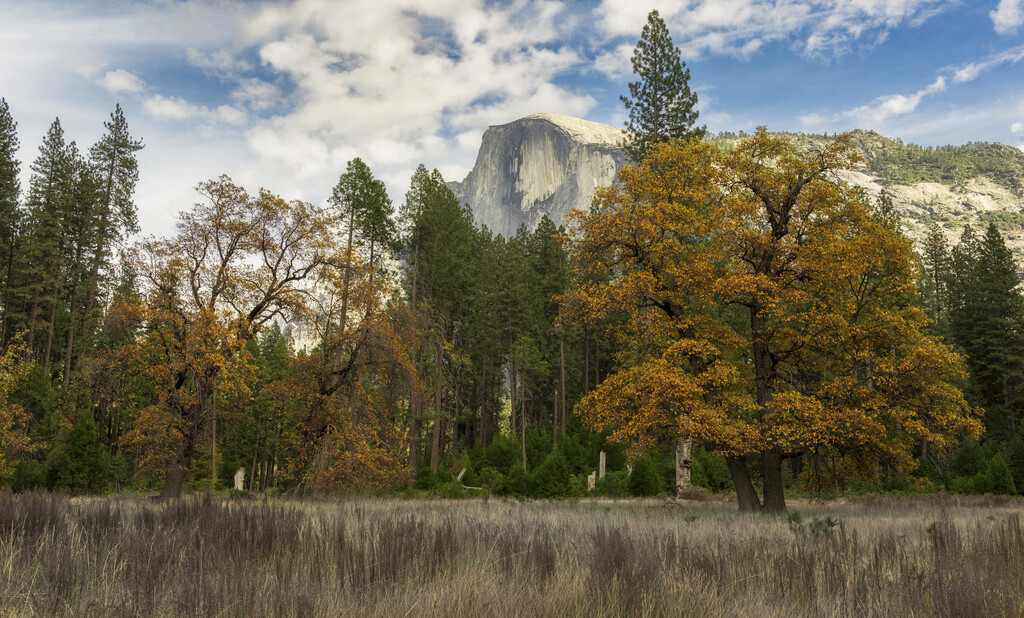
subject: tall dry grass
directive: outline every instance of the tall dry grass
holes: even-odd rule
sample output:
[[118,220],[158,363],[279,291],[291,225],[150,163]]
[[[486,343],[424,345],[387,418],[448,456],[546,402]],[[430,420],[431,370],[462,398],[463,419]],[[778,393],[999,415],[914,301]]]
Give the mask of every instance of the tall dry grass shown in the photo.
[[985,498],[870,499],[839,504],[797,504],[788,518],[740,514],[728,503],[602,502],[407,501],[383,499],[234,501],[202,496],[160,503],[138,498],[72,499],[61,495],[0,493],[0,612],[13,615],[135,616],[139,615],[284,616],[546,615],[817,616],[1024,616],[1024,543],[1018,502]]

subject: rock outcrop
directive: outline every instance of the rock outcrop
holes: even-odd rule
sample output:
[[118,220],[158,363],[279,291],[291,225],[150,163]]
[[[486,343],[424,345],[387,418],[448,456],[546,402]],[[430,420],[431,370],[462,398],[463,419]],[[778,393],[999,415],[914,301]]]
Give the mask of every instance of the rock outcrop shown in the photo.
[[[560,226],[571,209],[590,206],[595,188],[612,184],[626,159],[620,145],[624,133],[619,128],[556,114],[533,114],[508,124],[491,127],[485,132],[475,166],[463,182],[450,184],[461,201],[470,205],[477,223],[509,238],[524,223],[531,231],[544,214]],[[917,242],[923,238],[932,224],[938,224],[954,245],[967,224],[980,232],[990,223],[998,224],[1019,262],[1024,263],[1024,151],[998,144],[974,143],[963,146],[925,149],[867,131],[855,131],[851,138],[866,161],[857,168],[843,173],[844,179],[873,196],[886,190],[900,215],[904,232]],[[818,148],[831,138],[823,135],[788,135],[800,148]],[[737,142],[739,136],[719,136],[715,141],[725,148]]]
[[589,207],[596,187],[611,185],[626,159],[620,145],[623,133],[619,128],[561,115],[541,113],[531,115],[504,125],[492,126],[485,132],[475,165],[464,181],[451,183],[452,188],[461,201],[470,205],[477,225],[485,225],[493,232],[509,238],[522,223],[532,230],[544,214],[558,225],[565,223],[567,212],[576,207]]

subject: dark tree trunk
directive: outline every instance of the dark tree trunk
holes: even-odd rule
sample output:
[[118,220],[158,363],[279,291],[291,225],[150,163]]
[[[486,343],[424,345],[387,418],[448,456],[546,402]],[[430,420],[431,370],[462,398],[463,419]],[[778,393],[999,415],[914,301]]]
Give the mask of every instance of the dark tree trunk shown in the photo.
[[42,284],[42,278],[41,275],[37,277],[36,283],[33,287],[32,299],[30,305],[31,308],[28,312],[28,332],[26,340],[26,349],[29,356],[34,355],[35,334],[39,308],[39,301],[40,291]]
[[510,429],[513,436],[517,433],[516,414],[516,375],[514,363],[510,362],[509,366],[510,380]]
[[[565,376],[564,337],[560,331],[559,347],[560,346],[560,399],[561,427],[562,436],[565,437],[566,425],[566,409]],[[556,425],[555,432],[559,431]]]
[[436,471],[439,464],[440,436],[441,436],[441,395],[442,387],[441,380],[442,374],[441,370],[442,354],[442,344],[440,339],[437,344],[437,349],[435,361],[436,374],[434,411],[435,418],[433,426],[432,445],[430,465],[432,471]]
[[763,507],[766,512],[783,512],[787,510],[784,492],[782,469],[783,458],[774,450],[767,450],[762,453],[762,459],[764,470],[764,498]]
[[348,235],[346,251],[345,271],[344,271],[342,291],[340,325],[340,335],[343,340],[346,330],[349,292],[351,268],[351,263],[353,236],[354,211],[351,212],[348,224]]
[[522,460],[522,464],[525,472],[527,469],[527,463],[525,443],[526,414],[525,401],[525,386],[521,404],[522,409],[521,412],[520,426],[521,434]]
[[48,321],[47,336],[43,356],[43,369],[48,374],[52,352],[52,346],[55,328],[58,288],[55,286],[53,297],[51,301],[50,313]]
[[15,235],[12,230],[12,235],[9,249],[6,261],[6,273],[4,283],[2,314],[0,318],[0,344],[5,346],[8,342],[8,312],[10,297],[11,280],[13,271],[13,257],[15,253]]
[[753,512],[760,511],[762,507],[760,501],[752,484],[744,457],[728,456],[726,459],[734,484],[736,490],[739,510],[742,512]]
[[194,450],[196,429],[193,420],[198,414],[190,409],[187,414],[188,418],[183,418],[182,427],[182,438],[177,447],[160,496],[162,498],[175,498],[181,495]]

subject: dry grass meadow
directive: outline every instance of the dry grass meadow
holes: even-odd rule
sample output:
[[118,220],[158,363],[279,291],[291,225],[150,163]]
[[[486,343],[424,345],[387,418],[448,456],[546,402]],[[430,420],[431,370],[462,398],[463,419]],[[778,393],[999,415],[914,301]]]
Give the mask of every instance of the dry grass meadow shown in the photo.
[[998,498],[872,498],[820,504],[796,501],[787,517],[738,514],[732,502],[602,501],[525,502],[490,500],[310,499],[233,499],[197,496],[166,502],[137,498],[70,498],[61,495],[0,493],[0,612],[6,615],[111,616],[422,616],[1024,616],[1024,534],[1021,527],[1021,502]]

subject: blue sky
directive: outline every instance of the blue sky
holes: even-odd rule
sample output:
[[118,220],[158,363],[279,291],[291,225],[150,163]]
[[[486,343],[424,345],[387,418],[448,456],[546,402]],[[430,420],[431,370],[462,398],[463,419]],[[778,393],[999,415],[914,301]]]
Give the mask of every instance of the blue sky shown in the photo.
[[59,115],[68,137],[86,147],[97,139],[116,102],[122,104],[134,135],[144,139],[137,201],[144,234],[167,233],[177,212],[197,200],[192,188],[199,182],[225,173],[252,190],[262,186],[290,198],[323,202],[350,158],[361,156],[387,184],[395,203],[401,202],[412,172],[420,162],[460,181],[472,165],[484,129],[536,112],[560,113],[621,126],[625,115],[619,99],[631,77],[629,59],[649,9],[658,8],[691,71],[691,86],[700,96],[701,120],[712,132],[748,130],[762,124],[772,130],[830,132],[863,127],[925,146],[988,140],[1024,147],[1024,0],[718,0],[562,2],[555,0],[303,0],[262,2],[230,0],[4,0],[0,12],[0,87],[18,124],[25,172],[49,124]]

